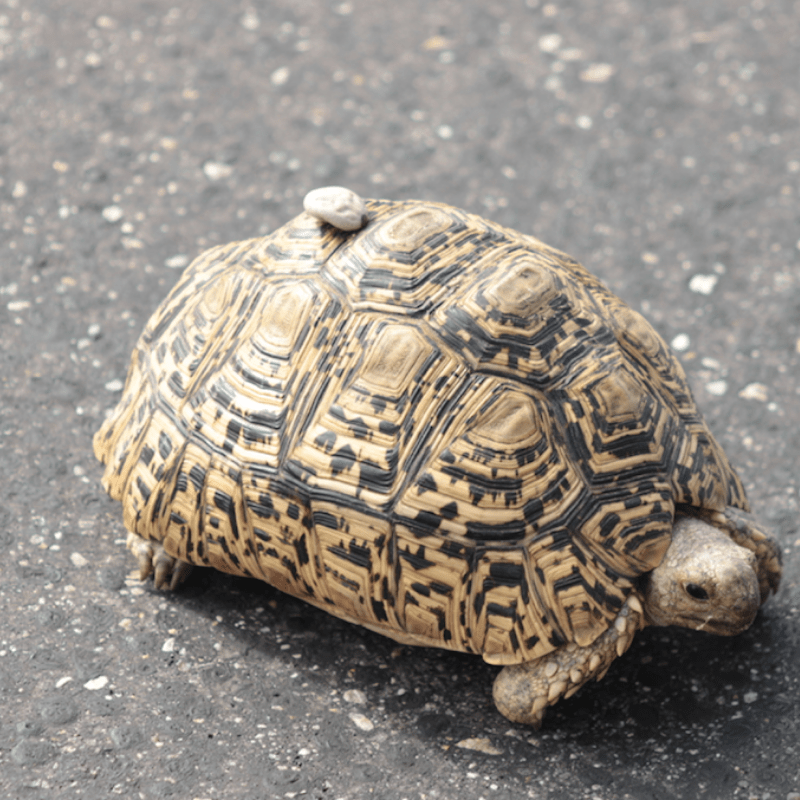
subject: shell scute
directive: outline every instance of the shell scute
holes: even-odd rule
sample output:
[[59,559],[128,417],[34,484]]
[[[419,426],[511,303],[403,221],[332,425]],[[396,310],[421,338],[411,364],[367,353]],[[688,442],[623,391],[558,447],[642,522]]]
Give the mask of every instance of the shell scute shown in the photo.
[[362,335],[371,344],[360,359],[355,353],[352,365],[343,371],[340,379],[330,381],[326,389],[326,398],[317,405],[317,410],[290,456],[298,472],[309,485],[347,494],[380,507],[389,503],[431,434],[430,418],[447,395],[446,389],[464,373],[463,366],[408,324],[379,320],[364,328]]
[[605,322],[587,301],[583,286],[569,284],[551,268],[546,261],[535,256],[521,255],[515,246],[493,254],[492,264],[479,271],[475,283],[465,288],[463,295],[452,296],[433,312],[431,323],[445,341],[478,369],[504,374],[538,389],[544,389],[562,382],[590,351],[602,346],[601,336],[606,330]]

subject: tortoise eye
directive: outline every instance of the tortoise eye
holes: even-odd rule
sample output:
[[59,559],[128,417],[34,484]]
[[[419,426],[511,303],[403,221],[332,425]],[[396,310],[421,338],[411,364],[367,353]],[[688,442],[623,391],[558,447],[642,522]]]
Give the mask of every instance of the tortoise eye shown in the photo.
[[708,600],[709,598],[708,592],[702,587],[694,583],[690,583],[686,585],[686,590],[689,595],[694,598],[698,600]]

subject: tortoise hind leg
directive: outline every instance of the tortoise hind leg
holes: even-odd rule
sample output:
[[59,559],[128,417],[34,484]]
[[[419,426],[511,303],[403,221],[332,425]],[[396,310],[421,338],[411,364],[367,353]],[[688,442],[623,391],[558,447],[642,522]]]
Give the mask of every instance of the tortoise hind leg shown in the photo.
[[604,676],[612,662],[627,650],[636,632],[644,626],[641,602],[632,596],[623,607],[613,625],[592,643],[583,647],[573,642],[552,652],[533,662],[505,666],[495,680],[493,690],[494,701],[499,711],[511,721],[540,727],[547,707],[554,704],[563,697],[569,697],[591,679],[599,680]]
[[147,540],[136,534],[128,532],[126,543],[126,548],[136,556],[139,567],[139,578],[143,581],[153,574],[156,589],[167,588],[174,591],[183,583],[192,571],[192,565],[168,555],[160,543]]

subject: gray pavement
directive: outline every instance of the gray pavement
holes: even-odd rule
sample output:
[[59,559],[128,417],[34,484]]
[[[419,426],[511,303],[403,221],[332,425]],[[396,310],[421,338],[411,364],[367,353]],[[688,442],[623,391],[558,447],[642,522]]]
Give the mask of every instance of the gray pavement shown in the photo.
[[[756,798],[800,798],[800,620],[798,500],[800,481],[800,5],[784,0],[494,2],[490,0],[237,2],[0,0],[0,343],[2,355],[0,422],[0,796],[18,798],[282,798],[416,800]],[[258,583],[198,570],[182,593],[167,597],[132,577],[119,507],[103,496],[90,438],[119,395],[132,346],[143,324],[191,258],[210,245],[269,232],[297,213],[307,189],[341,183],[366,196],[444,200],[537,236],[575,256],[650,320],[677,349],[711,427],[742,475],[754,506],[775,528],[785,555],[784,585],[747,633],[732,640],[658,628],[644,632],[604,680],[556,707],[539,733],[507,722],[491,706],[493,668],[465,655],[406,648],[325,615]]]

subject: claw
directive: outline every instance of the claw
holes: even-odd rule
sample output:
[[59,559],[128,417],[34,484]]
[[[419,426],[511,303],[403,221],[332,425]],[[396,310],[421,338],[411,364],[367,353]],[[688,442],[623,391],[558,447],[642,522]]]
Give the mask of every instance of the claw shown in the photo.
[[188,577],[191,573],[193,568],[192,565],[187,562],[177,559],[173,569],[172,579],[169,588],[173,591],[177,589]]
[[129,531],[126,542],[127,549],[136,557],[139,568],[139,580],[144,581],[153,573],[155,588],[160,589],[176,590],[187,578],[192,570],[192,565],[169,555],[160,543],[149,541]]
[[163,549],[159,547],[156,553],[155,562],[155,569],[154,584],[157,589],[165,588],[170,585],[173,574],[173,567],[175,560],[166,553]]
[[153,570],[153,545],[148,541],[143,539],[137,535],[129,532],[126,541],[126,548],[136,557],[139,568],[139,578],[142,582],[149,577]]
[[548,703],[551,703],[558,699],[567,689],[567,683],[564,681],[558,681],[550,685],[548,692],[547,699]]
[[548,704],[547,698],[542,697],[538,697],[532,705],[529,718],[525,721],[537,730],[541,728]]
[[643,607],[641,602],[635,594],[630,594],[627,601],[630,608],[637,613],[641,615],[644,613]]

